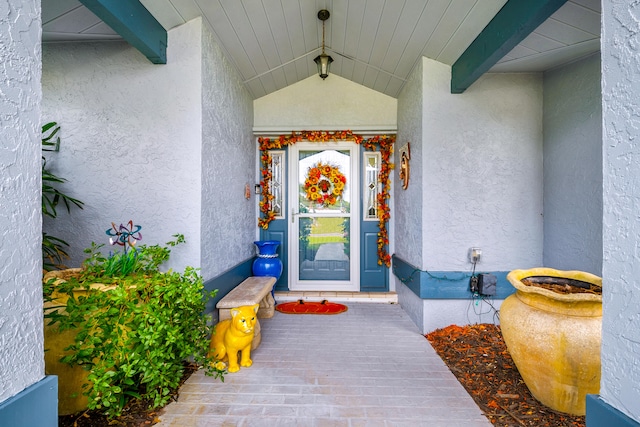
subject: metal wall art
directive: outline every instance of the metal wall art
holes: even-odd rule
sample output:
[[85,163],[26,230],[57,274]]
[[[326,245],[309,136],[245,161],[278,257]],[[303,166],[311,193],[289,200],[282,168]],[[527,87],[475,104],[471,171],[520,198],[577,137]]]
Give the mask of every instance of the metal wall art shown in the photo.
[[399,177],[402,182],[402,187],[404,191],[408,188],[410,177],[410,160],[411,156],[410,151],[410,144],[408,141],[404,146],[400,148],[400,158],[401,156],[400,164]]

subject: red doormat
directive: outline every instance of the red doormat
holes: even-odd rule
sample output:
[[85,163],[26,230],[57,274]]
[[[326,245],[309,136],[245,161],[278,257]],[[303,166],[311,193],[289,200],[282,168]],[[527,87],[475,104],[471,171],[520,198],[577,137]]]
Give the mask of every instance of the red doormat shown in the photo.
[[321,302],[315,302],[299,300],[297,301],[287,302],[276,305],[275,309],[286,314],[322,314],[329,315],[338,314],[347,311],[348,307],[342,304],[329,302],[325,300]]

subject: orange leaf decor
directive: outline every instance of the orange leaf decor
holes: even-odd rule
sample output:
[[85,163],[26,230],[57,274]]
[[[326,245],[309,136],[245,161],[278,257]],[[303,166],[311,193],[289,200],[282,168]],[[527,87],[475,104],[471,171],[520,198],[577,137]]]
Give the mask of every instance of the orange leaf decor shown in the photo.
[[310,168],[304,183],[304,188],[307,200],[328,207],[336,204],[342,197],[343,190],[346,183],[346,177],[340,172],[339,168],[319,162]]
[[[272,176],[270,168],[271,160],[268,150],[278,150],[304,140],[319,142],[328,142],[342,140],[351,141],[362,146],[369,151],[380,151],[382,160],[378,179],[381,186],[381,190],[377,197],[378,207],[377,213],[379,224],[378,245],[378,264],[390,267],[392,258],[388,252],[388,237],[387,224],[390,218],[390,209],[389,204],[391,184],[390,175],[394,165],[390,163],[396,136],[379,135],[366,139],[362,136],[354,133],[350,129],[332,132],[324,131],[311,131],[293,132],[289,135],[281,135],[275,139],[259,137],[258,141],[261,154],[260,159],[262,180],[261,185],[260,217],[257,224],[264,229],[268,228],[269,224],[275,217],[272,207],[273,195],[270,194],[270,183]],[[308,187],[305,185],[307,199],[319,203],[331,205],[337,203],[341,197],[346,180],[343,174],[330,175],[338,168],[333,168],[329,165],[317,165],[307,174]]]

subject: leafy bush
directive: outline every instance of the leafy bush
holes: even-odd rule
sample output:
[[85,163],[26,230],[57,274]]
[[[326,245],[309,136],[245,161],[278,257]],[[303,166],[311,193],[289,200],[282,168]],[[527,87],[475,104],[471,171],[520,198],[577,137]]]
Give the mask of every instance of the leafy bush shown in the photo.
[[[170,247],[185,241],[183,235],[175,235],[176,240],[168,242],[166,246],[141,246],[120,256],[105,257],[99,253],[100,246],[93,244],[79,276],[62,283],[49,280],[45,285],[45,299],[53,301],[61,294],[69,295],[66,305],[44,314],[52,323],[58,322],[60,330],[73,329],[77,331],[75,342],[70,348],[71,354],[63,358],[63,362],[82,365],[90,372],[84,393],[89,397],[89,408],[101,410],[111,417],[120,415],[129,398],[134,397],[149,400],[153,408],[164,406],[171,397],[171,390],[178,387],[184,370],[184,361],[192,358],[195,362],[204,366],[207,374],[223,379],[224,372],[213,367],[215,363],[207,357],[210,332],[204,312],[207,299],[215,295],[216,291],[208,293],[204,291],[202,278],[197,269],[188,266],[182,274],[172,271],[160,272],[157,267],[169,258]],[[122,274],[121,266],[127,266],[127,274]],[[104,289],[98,289],[93,283],[100,283]],[[76,292],[83,288],[87,292]]]

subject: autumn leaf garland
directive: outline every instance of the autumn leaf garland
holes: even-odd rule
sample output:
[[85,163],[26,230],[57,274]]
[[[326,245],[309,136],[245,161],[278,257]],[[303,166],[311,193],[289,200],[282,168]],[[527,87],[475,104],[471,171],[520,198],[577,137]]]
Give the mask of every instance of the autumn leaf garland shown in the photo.
[[391,256],[388,252],[389,239],[387,227],[387,223],[390,218],[390,209],[389,204],[391,183],[390,182],[390,174],[393,167],[391,157],[396,136],[376,136],[367,139],[349,130],[332,132],[322,131],[311,131],[293,132],[289,135],[282,135],[274,139],[259,137],[259,142],[261,170],[261,199],[259,205],[261,215],[257,224],[264,229],[268,228],[269,223],[276,217],[272,209],[272,202],[274,197],[270,192],[270,182],[273,176],[270,169],[271,157],[268,151],[283,148],[303,140],[314,142],[324,142],[344,140],[352,141],[370,151],[380,151],[382,160],[378,179],[382,187],[377,196],[378,208],[377,213],[379,224],[379,228],[377,244],[378,252],[378,264],[389,267],[391,263]]

